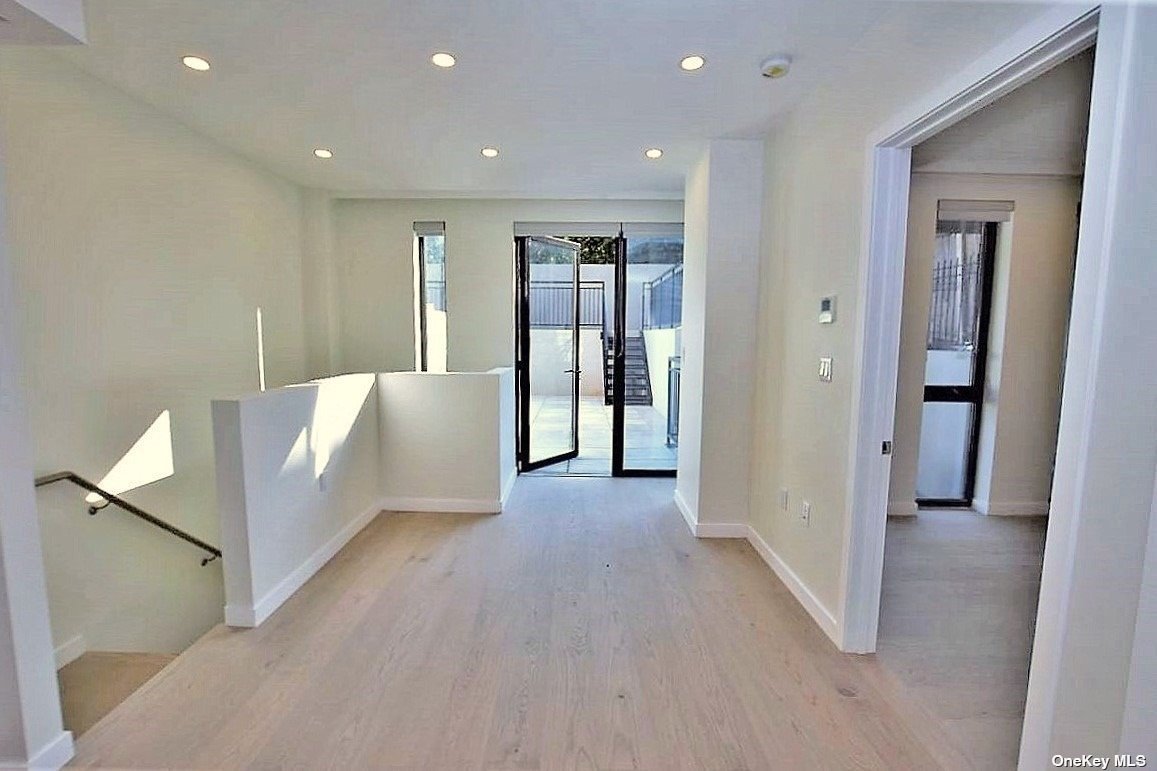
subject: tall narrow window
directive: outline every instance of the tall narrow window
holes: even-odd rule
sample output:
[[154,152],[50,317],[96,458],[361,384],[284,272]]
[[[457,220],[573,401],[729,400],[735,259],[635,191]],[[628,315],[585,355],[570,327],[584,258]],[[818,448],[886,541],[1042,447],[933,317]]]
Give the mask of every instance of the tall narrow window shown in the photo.
[[415,322],[416,368],[420,371],[445,372],[447,368],[447,312],[446,293],[445,224],[441,222],[415,222],[414,226],[415,256]]

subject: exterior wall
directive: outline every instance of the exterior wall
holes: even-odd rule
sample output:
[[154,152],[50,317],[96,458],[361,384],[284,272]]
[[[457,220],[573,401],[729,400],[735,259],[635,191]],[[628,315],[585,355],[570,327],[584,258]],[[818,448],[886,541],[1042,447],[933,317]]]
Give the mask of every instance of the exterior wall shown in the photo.
[[[531,329],[531,393],[536,396],[569,396],[572,392],[572,380],[566,370],[573,368],[573,331],[564,329]],[[580,352],[580,395],[598,398],[604,396],[604,374],[605,362],[600,331],[593,329],[581,329],[579,342]]]

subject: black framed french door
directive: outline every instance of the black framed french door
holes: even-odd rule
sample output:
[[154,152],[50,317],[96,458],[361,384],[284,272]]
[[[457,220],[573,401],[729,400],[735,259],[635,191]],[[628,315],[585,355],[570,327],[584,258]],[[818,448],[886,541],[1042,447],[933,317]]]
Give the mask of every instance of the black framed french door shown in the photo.
[[665,228],[653,234],[620,232],[614,244],[615,281],[612,350],[612,472],[613,476],[676,477],[678,424],[682,290],[682,226],[667,233]]
[[[516,402],[518,406],[517,449],[519,471],[528,471],[576,458],[580,448],[580,244],[562,239],[543,236],[521,236],[516,238]],[[567,280],[535,281],[535,265],[550,265],[555,273],[559,266],[570,266],[570,275]]]
[[921,433],[915,502],[923,507],[972,505],[978,458],[998,234],[998,222],[940,220],[937,225],[937,241],[930,306]]

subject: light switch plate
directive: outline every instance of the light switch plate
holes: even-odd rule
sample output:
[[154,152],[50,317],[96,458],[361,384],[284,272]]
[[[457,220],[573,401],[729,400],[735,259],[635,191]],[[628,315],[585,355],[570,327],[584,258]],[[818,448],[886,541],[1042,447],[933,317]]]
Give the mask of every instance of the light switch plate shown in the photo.
[[820,357],[818,372],[820,381],[825,382],[832,382],[832,369],[833,361],[832,357]]
[[810,525],[811,505],[809,501],[805,500],[801,502],[800,519],[802,525],[806,527]]

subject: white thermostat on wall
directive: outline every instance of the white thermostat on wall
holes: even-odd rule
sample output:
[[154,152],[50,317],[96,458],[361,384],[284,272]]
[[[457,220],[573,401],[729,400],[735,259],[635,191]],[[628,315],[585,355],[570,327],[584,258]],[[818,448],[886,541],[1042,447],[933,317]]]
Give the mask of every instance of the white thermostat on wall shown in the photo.
[[821,297],[820,304],[819,323],[824,324],[831,324],[835,322],[836,308],[836,295]]

